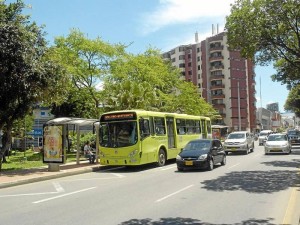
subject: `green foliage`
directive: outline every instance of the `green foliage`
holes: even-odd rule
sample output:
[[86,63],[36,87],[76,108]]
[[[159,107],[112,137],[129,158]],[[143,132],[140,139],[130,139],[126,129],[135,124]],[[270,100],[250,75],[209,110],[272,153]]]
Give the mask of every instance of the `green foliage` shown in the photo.
[[252,59],[255,57],[255,62],[263,65],[272,62],[276,62],[275,67],[278,72],[272,79],[291,85],[295,85],[299,82],[300,74],[299,72],[300,68],[300,36],[299,29],[300,5],[298,0],[238,0],[232,6],[231,13],[227,18],[226,26],[229,46],[233,49],[241,49],[242,56]]
[[294,112],[297,117],[300,117],[300,85],[298,85],[291,89],[291,91],[289,93],[288,97],[284,106],[284,107],[286,110],[290,110]]
[[104,87],[105,109],[109,111],[112,110],[139,109],[158,111],[175,112],[187,113],[197,115],[209,115],[211,116],[216,113],[215,110],[202,99],[197,92],[196,88],[192,83],[186,82],[180,79],[180,73],[177,68],[172,67],[170,63],[163,60],[159,51],[150,48],[145,53],[136,55],[127,55],[126,57],[117,59],[111,63],[111,76],[107,77]]
[[52,104],[52,113],[57,116],[76,116],[89,118],[98,117],[101,112],[100,105],[102,97],[101,90],[97,90],[96,85],[102,80],[109,70],[109,62],[125,54],[125,46],[120,44],[113,45],[102,40],[99,37],[95,39],[90,39],[84,36],[84,34],[78,30],[72,29],[70,33],[67,37],[57,37],[55,40],[55,47],[51,48],[52,57],[56,59],[66,70],[69,85],[68,86],[68,93],[62,95],[60,100]]
[[[24,118],[30,111],[34,104],[44,99],[44,96],[51,97],[48,93],[49,87],[54,88],[57,82],[61,77],[60,67],[47,57],[48,50],[42,29],[35,24],[29,21],[29,16],[23,16],[21,13],[25,6],[23,2],[19,1],[6,5],[1,0],[0,5],[0,85],[0,129],[4,129],[5,134],[3,146],[0,152],[0,160],[5,150],[9,147],[10,143],[13,124],[16,120]],[[1,169],[1,160],[0,162],[0,171]]]

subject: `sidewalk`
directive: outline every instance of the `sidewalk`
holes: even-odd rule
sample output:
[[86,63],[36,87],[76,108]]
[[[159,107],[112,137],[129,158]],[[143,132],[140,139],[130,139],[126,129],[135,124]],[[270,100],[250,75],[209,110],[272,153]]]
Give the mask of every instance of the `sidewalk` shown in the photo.
[[80,164],[73,163],[69,163],[60,165],[60,170],[55,172],[49,171],[47,166],[40,168],[36,168],[20,170],[10,171],[4,171],[0,172],[0,189],[3,188],[35,182],[61,177],[96,171],[100,169],[100,165],[98,163],[92,164],[88,162],[80,162]]

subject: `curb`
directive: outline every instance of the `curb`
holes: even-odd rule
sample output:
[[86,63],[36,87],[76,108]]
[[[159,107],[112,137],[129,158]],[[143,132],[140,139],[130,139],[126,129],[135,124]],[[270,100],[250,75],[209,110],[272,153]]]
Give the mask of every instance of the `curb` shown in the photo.
[[42,175],[38,177],[28,178],[29,179],[18,180],[10,182],[0,183],[0,189],[16,186],[21,185],[48,180],[75,175],[86,173],[93,172],[100,170],[100,165],[99,167],[85,168],[79,169],[72,171],[60,171],[57,173],[56,174]]

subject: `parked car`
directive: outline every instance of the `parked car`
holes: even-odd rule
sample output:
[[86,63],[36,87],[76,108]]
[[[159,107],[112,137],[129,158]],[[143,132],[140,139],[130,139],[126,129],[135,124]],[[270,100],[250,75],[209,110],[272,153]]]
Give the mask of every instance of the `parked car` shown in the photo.
[[300,146],[300,131],[298,130],[288,130],[287,133],[289,139],[291,144],[291,146]]
[[282,134],[279,133],[275,134],[270,134],[267,139],[264,146],[266,155],[270,153],[283,153],[290,154],[291,152],[291,145],[287,134]]
[[272,130],[264,130],[260,132],[259,135],[258,139],[259,141],[259,145],[264,145],[265,142],[268,136],[268,135],[272,133]]
[[221,141],[217,139],[197,139],[189,142],[187,144],[177,156],[176,160],[178,171],[182,171],[185,169],[189,169],[193,168],[202,169],[213,170],[214,166],[219,163],[222,165],[226,165],[226,155],[223,148]]

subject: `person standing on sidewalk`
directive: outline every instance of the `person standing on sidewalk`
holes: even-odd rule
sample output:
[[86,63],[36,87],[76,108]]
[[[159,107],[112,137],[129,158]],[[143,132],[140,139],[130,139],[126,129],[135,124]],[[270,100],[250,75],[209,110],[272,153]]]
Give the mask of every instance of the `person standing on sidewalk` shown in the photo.
[[90,142],[88,141],[87,141],[84,147],[84,155],[87,159],[88,158],[90,163],[94,163],[95,161],[95,155],[92,151],[90,146]]

